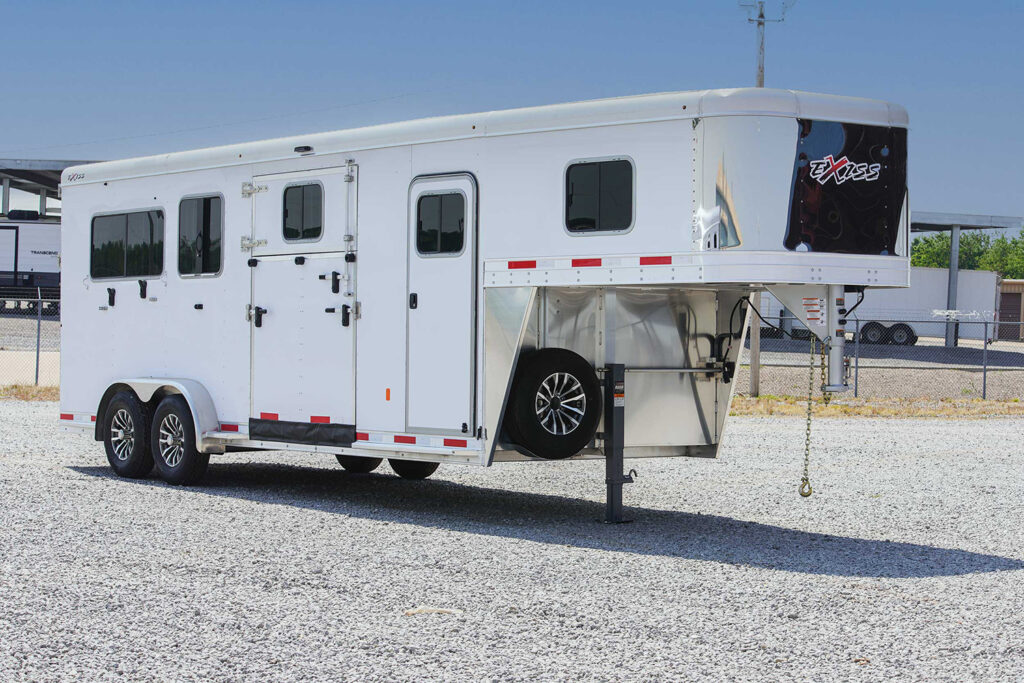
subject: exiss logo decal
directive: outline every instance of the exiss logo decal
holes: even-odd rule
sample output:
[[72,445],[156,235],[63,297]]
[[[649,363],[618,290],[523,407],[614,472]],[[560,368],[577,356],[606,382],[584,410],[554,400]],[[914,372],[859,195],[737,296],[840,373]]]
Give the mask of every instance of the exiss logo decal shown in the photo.
[[67,177],[66,182],[73,182],[79,180],[84,179],[85,175],[84,173],[77,172],[75,173],[69,173]]
[[818,181],[821,185],[825,185],[830,179],[834,179],[836,184],[840,185],[847,181],[874,181],[878,179],[881,167],[879,163],[872,164],[851,162],[845,155],[837,160],[830,154],[819,160],[810,161],[810,177]]

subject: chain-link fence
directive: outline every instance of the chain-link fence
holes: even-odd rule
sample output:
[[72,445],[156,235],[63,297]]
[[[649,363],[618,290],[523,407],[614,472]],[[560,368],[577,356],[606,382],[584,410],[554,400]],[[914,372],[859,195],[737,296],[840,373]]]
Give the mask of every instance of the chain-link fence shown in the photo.
[[[852,390],[847,396],[870,398],[909,398],[946,399],[981,398],[999,400],[1024,399],[1024,322],[913,320],[849,321],[845,351],[850,365],[849,383]],[[759,395],[804,395],[807,389],[810,343],[806,328],[794,326],[791,339],[770,328],[762,328],[760,363]],[[736,390],[746,394],[749,390],[749,340],[741,355]]]
[[[941,320],[850,321],[846,346],[850,369],[848,396],[867,398],[914,398],[941,399],[983,398],[1001,400],[1024,399],[1024,323],[959,320],[950,324]],[[55,299],[0,296],[0,386],[15,385],[58,386],[60,370],[60,301]],[[806,329],[795,325],[790,339],[769,328],[761,328],[761,365],[759,391],[760,395],[797,396],[806,394],[810,344]],[[749,339],[742,353],[736,378],[738,392],[747,393],[749,389]]]
[[0,296],[0,386],[17,385],[58,386],[60,370],[60,301],[41,297],[29,298],[9,296]]

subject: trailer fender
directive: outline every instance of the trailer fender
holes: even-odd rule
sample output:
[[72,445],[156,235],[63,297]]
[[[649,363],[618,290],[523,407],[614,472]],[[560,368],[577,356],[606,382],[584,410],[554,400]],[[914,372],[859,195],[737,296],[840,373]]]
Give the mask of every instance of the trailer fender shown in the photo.
[[146,403],[153,401],[157,402],[167,395],[181,395],[188,405],[193,417],[197,449],[201,452],[210,452],[204,448],[204,435],[219,430],[219,422],[214,403],[209,393],[201,383],[193,380],[177,378],[131,378],[120,380],[111,385],[104,394],[97,411],[96,440],[102,440],[101,427],[107,404],[118,391],[128,389],[135,393],[141,402]]

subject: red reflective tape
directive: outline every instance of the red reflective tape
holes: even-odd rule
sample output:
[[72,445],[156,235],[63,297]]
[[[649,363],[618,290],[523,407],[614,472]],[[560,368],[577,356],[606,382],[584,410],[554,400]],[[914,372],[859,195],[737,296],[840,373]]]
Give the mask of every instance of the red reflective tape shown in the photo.
[[90,419],[91,419],[91,422],[96,422],[97,418],[94,414]]
[[451,447],[458,447],[463,448],[467,447],[468,443],[466,439],[461,439],[445,438],[443,442],[444,446]]
[[369,439],[369,434],[364,432],[356,432],[356,440],[361,441],[368,441]]
[[579,259],[572,259],[572,267],[592,267],[601,266],[602,262],[601,258],[581,258]]
[[536,260],[523,260],[521,261],[508,261],[508,269],[531,269],[536,268]]
[[329,416],[310,416],[310,423],[323,424],[329,424],[330,420]]
[[63,420],[73,420],[74,418],[73,414],[61,413],[60,415],[60,419]]
[[416,437],[412,436],[405,436],[398,435],[394,436],[394,443],[411,444],[416,444]]
[[671,265],[672,261],[672,256],[648,256],[646,257],[640,257],[640,266],[651,265]]
[[267,420],[279,420],[279,413],[260,412],[260,419]]
[[226,432],[238,432],[240,427],[236,424],[223,424],[223,422],[220,426],[220,430]]

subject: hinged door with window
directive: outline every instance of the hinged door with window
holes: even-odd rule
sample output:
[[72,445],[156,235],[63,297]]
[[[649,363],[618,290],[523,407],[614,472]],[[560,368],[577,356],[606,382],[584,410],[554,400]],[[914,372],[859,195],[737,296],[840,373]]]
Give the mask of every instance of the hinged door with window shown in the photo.
[[408,361],[407,426],[410,431],[472,435],[477,427],[474,409],[475,383],[475,334],[476,186],[473,177],[466,173],[445,176],[421,177],[411,187],[409,224]]
[[354,172],[354,166],[258,177],[253,183],[267,189],[253,194],[253,248],[248,262],[252,272],[251,328],[252,334],[252,375],[250,436],[261,440],[346,446],[354,438],[355,412],[355,328],[358,312],[355,293],[356,254],[354,197],[357,184],[344,179]]

